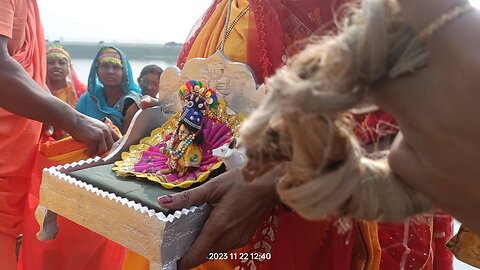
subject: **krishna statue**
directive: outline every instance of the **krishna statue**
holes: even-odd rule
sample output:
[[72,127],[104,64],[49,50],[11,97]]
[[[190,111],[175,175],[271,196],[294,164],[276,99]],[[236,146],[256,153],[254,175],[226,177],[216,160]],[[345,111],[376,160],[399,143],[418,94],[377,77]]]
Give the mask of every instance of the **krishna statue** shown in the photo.
[[150,136],[141,140],[140,144],[131,146],[128,152],[122,153],[122,160],[116,162],[113,170],[120,176],[134,176],[159,183],[166,188],[187,188],[192,184],[202,182],[209,178],[210,172],[220,168],[223,162],[216,157],[212,155],[212,150],[222,146],[229,145],[237,136],[241,118],[238,114],[230,114],[226,104],[221,97],[217,96],[216,92],[201,81],[190,80],[179,88],[178,95],[183,108],[158,128],[153,130]]

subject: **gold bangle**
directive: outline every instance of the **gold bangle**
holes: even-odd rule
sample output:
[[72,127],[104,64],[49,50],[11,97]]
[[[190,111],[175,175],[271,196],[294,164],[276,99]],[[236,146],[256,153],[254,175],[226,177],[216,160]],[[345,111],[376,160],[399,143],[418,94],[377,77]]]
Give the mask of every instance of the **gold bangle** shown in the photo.
[[421,42],[423,42],[435,33],[441,28],[451,21],[457,18],[471,10],[475,9],[467,2],[460,5],[456,6],[436,19],[420,32],[417,37]]

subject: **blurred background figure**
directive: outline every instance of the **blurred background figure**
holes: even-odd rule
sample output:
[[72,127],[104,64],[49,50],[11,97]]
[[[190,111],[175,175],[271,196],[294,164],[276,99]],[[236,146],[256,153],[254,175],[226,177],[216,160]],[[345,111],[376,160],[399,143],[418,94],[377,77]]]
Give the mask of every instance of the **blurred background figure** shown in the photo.
[[152,64],[153,65],[148,65],[143,68],[137,80],[139,87],[140,85],[142,95],[148,95],[152,97],[157,97],[159,90],[160,77],[163,71],[164,70],[160,67],[156,65]]

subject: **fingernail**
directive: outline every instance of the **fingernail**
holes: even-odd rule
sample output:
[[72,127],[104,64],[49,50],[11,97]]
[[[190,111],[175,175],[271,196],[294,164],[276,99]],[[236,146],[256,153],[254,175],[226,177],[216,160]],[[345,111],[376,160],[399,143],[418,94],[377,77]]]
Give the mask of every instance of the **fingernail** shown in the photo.
[[166,196],[161,196],[157,198],[157,200],[159,204],[169,204],[173,202],[173,196],[171,195],[164,195]]
[[104,117],[103,119],[102,117],[102,122],[106,124],[113,123],[108,117]]

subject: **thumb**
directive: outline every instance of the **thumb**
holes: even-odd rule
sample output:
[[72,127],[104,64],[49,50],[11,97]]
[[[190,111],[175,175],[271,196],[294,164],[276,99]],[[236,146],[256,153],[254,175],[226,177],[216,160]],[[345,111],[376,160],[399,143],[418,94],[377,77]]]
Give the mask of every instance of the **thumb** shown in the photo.
[[169,209],[179,209],[189,207],[193,205],[199,205],[207,202],[207,197],[208,193],[204,185],[199,187],[184,191],[174,194],[166,195],[158,197],[157,201],[160,206]]

